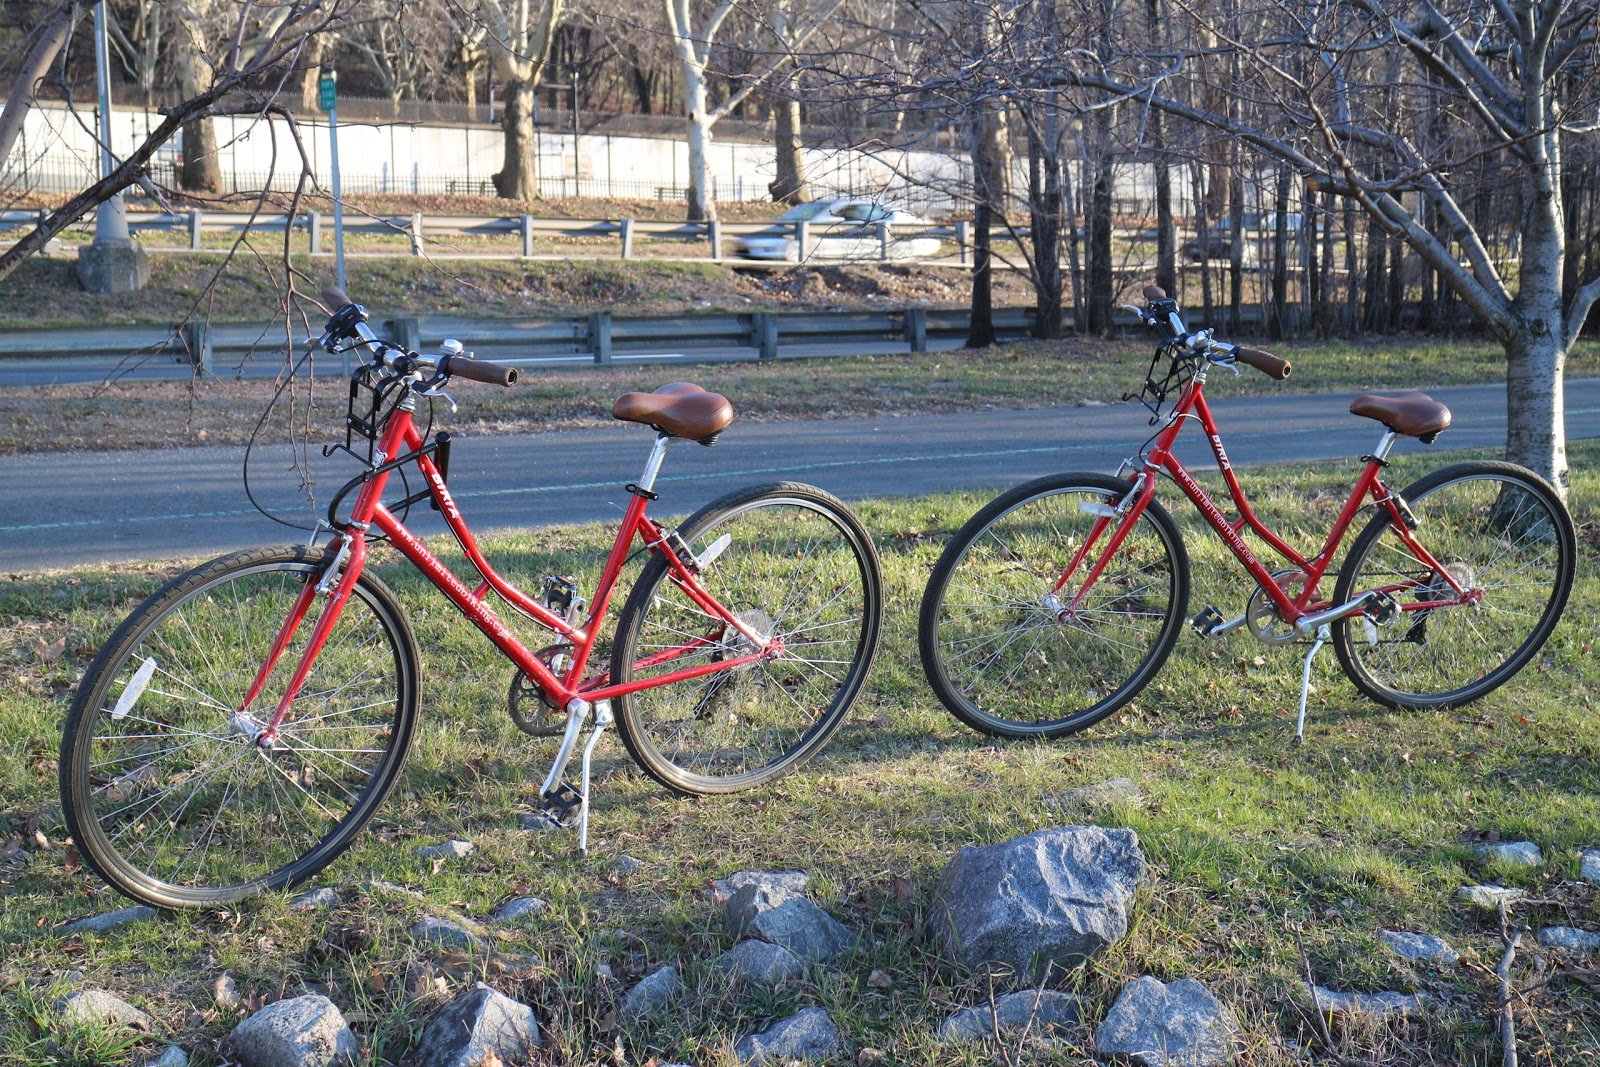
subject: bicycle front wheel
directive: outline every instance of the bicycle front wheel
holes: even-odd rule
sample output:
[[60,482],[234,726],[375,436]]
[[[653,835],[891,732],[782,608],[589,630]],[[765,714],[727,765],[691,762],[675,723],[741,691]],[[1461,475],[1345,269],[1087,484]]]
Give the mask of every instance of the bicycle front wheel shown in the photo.
[[1062,613],[1111,539],[1116,523],[1109,524],[1063,588],[1056,588],[1103,512],[1129,491],[1129,482],[1096,473],[1050,475],[1011,489],[978,512],[952,537],[932,571],[920,606],[919,649],[926,678],[942,702],[958,719],[980,732],[1003,737],[1057,737],[1087,728],[1129,703],[1157,673],[1177,641],[1189,594],[1188,560],[1179,531],[1166,511],[1152,500],[1075,610]]
[[[882,608],[880,566],[870,538],[854,515],[834,497],[811,486],[781,483],[744,489],[715,500],[689,518],[678,531],[697,558],[713,557],[700,569],[699,580],[719,605],[781,652],[740,666],[634,692],[615,700],[619,732],[632,757],[653,779],[682,794],[726,794],[772,781],[811,759],[843,722],[868,673],[878,643]],[[619,619],[611,672],[614,683],[657,677],[759,652],[751,638],[688,597],[658,554],[645,567]]]
[[364,572],[272,745],[256,743],[298,662],[324,599],[316,594],[256,701],[247,709],[240,706],[297,603],[321,577],[332,557],[327,549],[288,546],[246,551],[210,561],[173,580],[139,606],[108,641],[81,681],[66,722],[59,765],[65,820],[84,859],[115,888],[131,897],[166,909],[214,906],[299,882],[334,860],[375,813],[399,775],[411,741],[418,702],[418,663],[414,637],[393,595],[375,576]]
[[1386,512],[1372,521],[1354,542],[1334,588],[1334,602],[1343,604],[1369,590],[1384,590],[1402,609],[1391,622],[1381,625],[1364,616],[1347,618],[1334,624],[1334,646],[1345,673],[1360,690],[1385,705],[1415,709],[1455,707],[1478,699],[1507,682],[1539,651],[1560,619],[1574,579],[1576,547],[1573,522],[1555,490],[1536,474],[1513,464],[1484,461],[1455,465],[1427,475],[1401,492],[1418,522],[1414,535],[1443,571],[1422,562],[1401,539]]

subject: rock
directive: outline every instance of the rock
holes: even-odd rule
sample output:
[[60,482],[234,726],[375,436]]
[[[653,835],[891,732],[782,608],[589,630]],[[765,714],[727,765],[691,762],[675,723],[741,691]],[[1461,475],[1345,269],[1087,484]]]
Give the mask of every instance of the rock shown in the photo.
[[795,1059],[810,1060],[827,1058],[840,1049],[841,1041],[838,1029],[822,1008],[809,1008],[775,1024],[766,1031],[749,1035],[738,1043],[734,1052],[741,1059],[750,1063],[782,1062]]
[[643,861],[633,856],[626,854],[621,854],[616,857],[615,862],[616,869],[622,874],[629,874],[641,869],[644,865]]
[[564,829],[553,822],[541,812],[519,813],[517,818],[519,829],[524,831],[543,832]]
[[682,984],[678,969],[670,964],[659,968],[636,983],[623,998],[619,1008],[619,1014],[625,1021],[638,1019],[654,1014],[675,1001]]
[[1126,935],[1136,889],[1146,869],[1134,831],[1082,826],[1043,830],[997,845],[964,848],[947,864],[934,895],[925,931],[933,946],[974,969],[993,962],[1009,966],[1020,980],[1036,980],[1053,965],[1074,966]]
[[1423,1007],[1423,998],[1419,995],[1410,995],[1389,991],[1372,994],[1336,992],[1313,984],[1312,991],[1316,1008],[1323,1013],[1366,1016],[1372,1018],[1384,1018],[1394,1016],[1407,1018],[1419,1013]]
[[892,977],[886,972],[880,969],[872,969],[866,981],[867,988],[886,991],[893,988],[894,984]]
[[447,948],[482,951],[488,946],[484,940],[458,922],[434,916],[425,916],[411,927],[409,932],[415,940],[437,944]]
[[415,855],[429,860],[442,859],[461,859],[471,855],[477,849],[473,843],[461,840],[450,840],[437,845],[420,847],[413,850]]
[[547,902],[537,897],[528,896],[514,898],[505,902],[493,914],[493,918],[502,922],[524,922],[549,910]]
[[751,884],[773,886],[787,891],[793,895],[803,895],[811,876],[804,871],[740,871],[711,883],[713,898],[718,905],[725,905],[737,891]]
[[1197,981],[1182,979],[1165,984],[1147,974],[1126,985],[1095,1035],[1095,1049],[1103,1056],[1122,1057],[1141,1067],[1216,1067],[1231,1062],[1239,1042],[1237,1028],[1231,1012]]
[[543,1046],[533,1008],[509,998],[480,982],[474,988],[459,995],[430,1019],[423,1031],[414,1059],[415,1067],[478,1067],[492,1054],[512,1063],[528,1062],[534,1050]]
[[1520,889],[1491,885],[1460,886],[1457,893],[1458,898],[1480,907],[1492,910],[1496,910],[1502,900],[1509,905],[1526,897],[1527,893]]
[[331,1001],[320,995],[309,994],[274,1002],[256,1012],[236,1026],[228,1040],[234,1058],[245,1067],[324,1067],[336,1063],[354,1063],[359,1051],[356,1039],[339,1010]]
[[1581,952],[1588,952],[1600,949],[1600,934],[1572,927],[1556,926],[1540,929],[1536,935],[1539,943],[1551,947]]
[[1429,961],[1452,965],[1459,961],[1459,955],[1448,942],[1441,938],[1429,934],[1381,929],[1379,935],[1391,952],[1408,959]]
[[144,906],[136,906],[88,917],[68,924],[60,928],[59,932],[68,933],[88,931],[103,932],[122,926],[155,918],[159,914],[155,908]]
[[107,1026],[125,1026],[148,1032],[154,1031],[156,1023],[153,1017],[111,993],[96,989],[89,989],[69,994],[58,1003],[62,1021],[66,1023],[97,1023]]
[[1538,845],[1530,841],[1519,841],[1480,845],[1475,850],[1479,856],[1487,860],[1510,866],[1531,868],[1541,866],[1544,862],[1541,850]]
[[790,951],[780,946],[757,940],[743,940],[714,960],[713,964],[733,981],[772,986],[803,975],[806,965]]
[[1124,777],[1120,777],[1103,782],[1079,787],[1060,794],[1047,795],[1043,800],[1046,807],[1058,809],[1095,809],[1122,804],[1139,804],[1145,800],[1145,796],[1134,781]]
[[338,893],[330,887],[322,887],[293,898],[290,903],[291,910],[302,911],[335,905],[339,900]]
[[188,1067],[189,1061],[189,1056],[180,1046],[168,1046],[160,1056],[147,1062],[144,1067]]
[[825,961],[855,948],[858,942],[856,936],[808,899],[774,886],[751,884],[739,889],[729,901],[725,910],[726,925],[734,936],[751,936],[788,949],[803,961],[810,963]]
[[963,1040],[980,1040],[993,1037],[997,1028],[1002,1035],[1017,1033],[1027,1029],[1031,1036],[1049,1038],[1052,1030],[1071,1026],[1080,1021],[1083,1003],[1077,995],[1051,991],[1025,990],[997,998],[993,1010],[986,1004],[966,1008],[952,1015],[940,1026],[937,1036],[942,1043]]
[[1581,853],[1580,866],[1580,877],[1591,883],[1600,885],[1600,850],[1588,850]]

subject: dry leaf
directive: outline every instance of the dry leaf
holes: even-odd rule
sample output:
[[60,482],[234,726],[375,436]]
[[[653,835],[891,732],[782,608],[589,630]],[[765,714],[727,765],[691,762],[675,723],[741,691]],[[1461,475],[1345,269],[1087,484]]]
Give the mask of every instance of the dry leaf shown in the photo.
[[483,1058],[479,1062],[477,1067],[504,1067],[504,1062],[500,1056],[492,1050],[485,1053]]
[[896,875],[893,883],[894,895],[897,902],[904,903],[910,900],[912,896],[912,889],[910,880],[904,876]]
[[229,974],[224,973],[212,982],[210,986],[210,992],[213,1000],[218,1007],[229,1009],[237,1007],[240,1002],[236,984]]

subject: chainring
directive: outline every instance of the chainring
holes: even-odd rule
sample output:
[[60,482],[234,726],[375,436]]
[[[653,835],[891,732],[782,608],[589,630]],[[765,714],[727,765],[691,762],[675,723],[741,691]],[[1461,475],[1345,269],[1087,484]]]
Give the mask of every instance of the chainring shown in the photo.
[[[1246,623],[1251,633],[1260,641],[1270,644],[1285,644],[1294,641],[1298,635],[1294,625],[1284,620],[1275,603],[1268,596],[1264,588],[1258,586],[1249,599],[1246,609]],[[1297,569],[1291,568],[1272,573],[1271,578],[1279,587],[1292,596],[1297,596],[1305,581],[1305,573]]]
[[[560,735],[566,726],[562,710],[550,702],[543,689],[519,670],[513,673],[508,693],[508,713],[513,723],[522,732],[533,737],[547,737]],[[561,643],[538,650],[533,655],[559,676],[570,665],[571,645]]]

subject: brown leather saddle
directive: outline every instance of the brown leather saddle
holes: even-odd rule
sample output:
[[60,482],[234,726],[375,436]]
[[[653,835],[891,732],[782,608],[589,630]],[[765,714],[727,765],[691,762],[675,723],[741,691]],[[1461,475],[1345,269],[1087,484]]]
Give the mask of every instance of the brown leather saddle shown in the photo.
[[1448,408],[1420,391],[1408,390],[1392,395],[1361,395],[1350,404],[1349,410],[1357,415],[1377,420],[1396,433],[1417,438],[1429,444],[1451,424],[1452,416]]
[[721,395],[705,391],[702,387],[689,383],[670,383],[651,393],[629,392],[618,398],[613,407],[613,416],[618,420],[636,422],[650,426],[660,432],[710,445],[714,443],[717,437],[734,419],[734,412],[730,402]]

